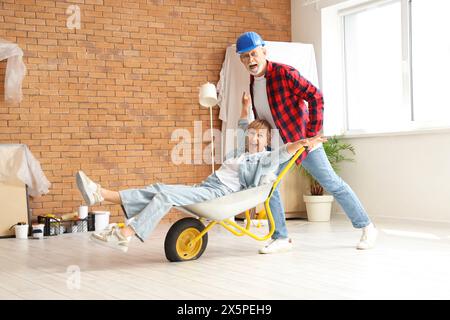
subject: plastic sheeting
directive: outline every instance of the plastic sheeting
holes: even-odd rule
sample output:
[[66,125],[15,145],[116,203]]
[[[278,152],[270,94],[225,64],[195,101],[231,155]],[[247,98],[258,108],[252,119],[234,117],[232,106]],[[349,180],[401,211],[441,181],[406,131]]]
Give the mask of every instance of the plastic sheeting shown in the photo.
[[22,144],[0,144],[0,181],[6,184],[13,183],[22,182],[28,186],[29,195],[36,197],[48,193],[49,186],[51,185],[41,168],[39,161],[35,158],[27,146]]
[[7,59],[7,62],[5,78],[5,101],[9,102],[18,103],[22,102],[22,82],[26,72],[26,68],[23,62],[23,52],[21,48],[16,44],[0,39],[0,61]]

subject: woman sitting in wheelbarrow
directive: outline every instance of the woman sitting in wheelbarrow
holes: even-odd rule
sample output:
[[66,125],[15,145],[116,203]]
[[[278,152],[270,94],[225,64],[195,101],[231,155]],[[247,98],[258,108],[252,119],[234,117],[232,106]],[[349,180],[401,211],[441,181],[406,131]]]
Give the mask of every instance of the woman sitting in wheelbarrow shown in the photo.
[[288,143],[273,151],[266,151],[270,138],[271,126],[266,120],[256,120],[248,124],[248,114],[251,103],[248,95],[244,93],[242,99],[242,106],[241,117],[238,123],[242,133],[246,130],[246,136],[238,133],[238,147],[234,151],[227,155],[221,167],[199,184],[193,186],[181,185],[153,184],[141,189],[128,189],[120,191],[113,191],[105,189],[90,179],[80,170],[76,175],[77,185],[87,205],[91,206],[106,201],[121,205],[128,220],[133,218],[126,227],[120,228],[115,224],[110,224],[108,228],[103,231],[92,234],[91,238],[97,242],[127,252],[131,236],[135,235],[142,241],[147,238],[159,222],[170,210],[174,206],[183,206],[206,201],[221,197],[234,192],[260,185],[262,177],[276,171],[280,164],[287,161],[303,146],[311,147],[317,143],[326,141],[325,137],[320,137]]

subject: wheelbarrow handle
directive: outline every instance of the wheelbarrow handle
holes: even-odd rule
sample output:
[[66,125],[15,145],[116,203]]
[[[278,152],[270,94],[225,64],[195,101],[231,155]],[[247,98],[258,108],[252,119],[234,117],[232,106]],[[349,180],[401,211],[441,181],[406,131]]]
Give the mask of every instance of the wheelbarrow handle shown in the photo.
[[262,239],[267,239],[271,237],[273,234],[275,230],[275,225],[272,213],[270,207],[270,200],[273,193],[284,176],[290,169],[294,164],[295,162],[304,151],[305,153],[305,148],[303,147],[299,149],[289,161],[287,165],[281,172],[278,176],[274,183],[270,192],[269,195],[264,203],[265,208],[266,210],[267,218],[269,221],[270,226],[269,233]]

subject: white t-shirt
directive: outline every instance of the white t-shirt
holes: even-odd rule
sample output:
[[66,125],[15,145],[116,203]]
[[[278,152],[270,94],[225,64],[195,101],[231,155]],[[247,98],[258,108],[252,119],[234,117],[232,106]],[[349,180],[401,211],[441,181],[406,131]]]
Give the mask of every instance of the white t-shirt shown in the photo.
[[[253,93],[254,105],[259,119],[263,119],[269,122],[274,130],[273,131],[272,144],[272,150],[277,148],[283,145],[284,143],[275,124],[270,108],[268,100],[266,85],[266,78],[263,76],[259,77],[254,77],[253,89]],[[313,148],[309,152],[313,151],[323,144],[319,143]]]
[[244,154],[243,154],[237,158],[231,158],[224,161],[221,167],[215,172],[220,181],[235,192],[241,190],[241,186],[239,180],[239,168],[244,159]]
[[276,149],[284,144],[282,140],[276,125],[272,116],[268,100],[267,92],[266,87],[266,78],[263,76],[259,77],[254,77],[255,80],[253,84],[254,105],[259,119],[267,120],[274,130],[272,130],[273,135],[271,141],[272,149]]

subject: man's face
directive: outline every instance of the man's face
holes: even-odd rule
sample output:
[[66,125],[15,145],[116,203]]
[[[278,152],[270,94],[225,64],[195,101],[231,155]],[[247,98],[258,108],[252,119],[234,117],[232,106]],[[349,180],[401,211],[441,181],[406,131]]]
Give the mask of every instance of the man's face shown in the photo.
[[266,61],[266,49],[263,47],[258,47],[250,51],[240,54],[240,59],[241,61],[249,72],[251,74],[254,76],[260,76],[264,75],[266,67],[267,62]]

